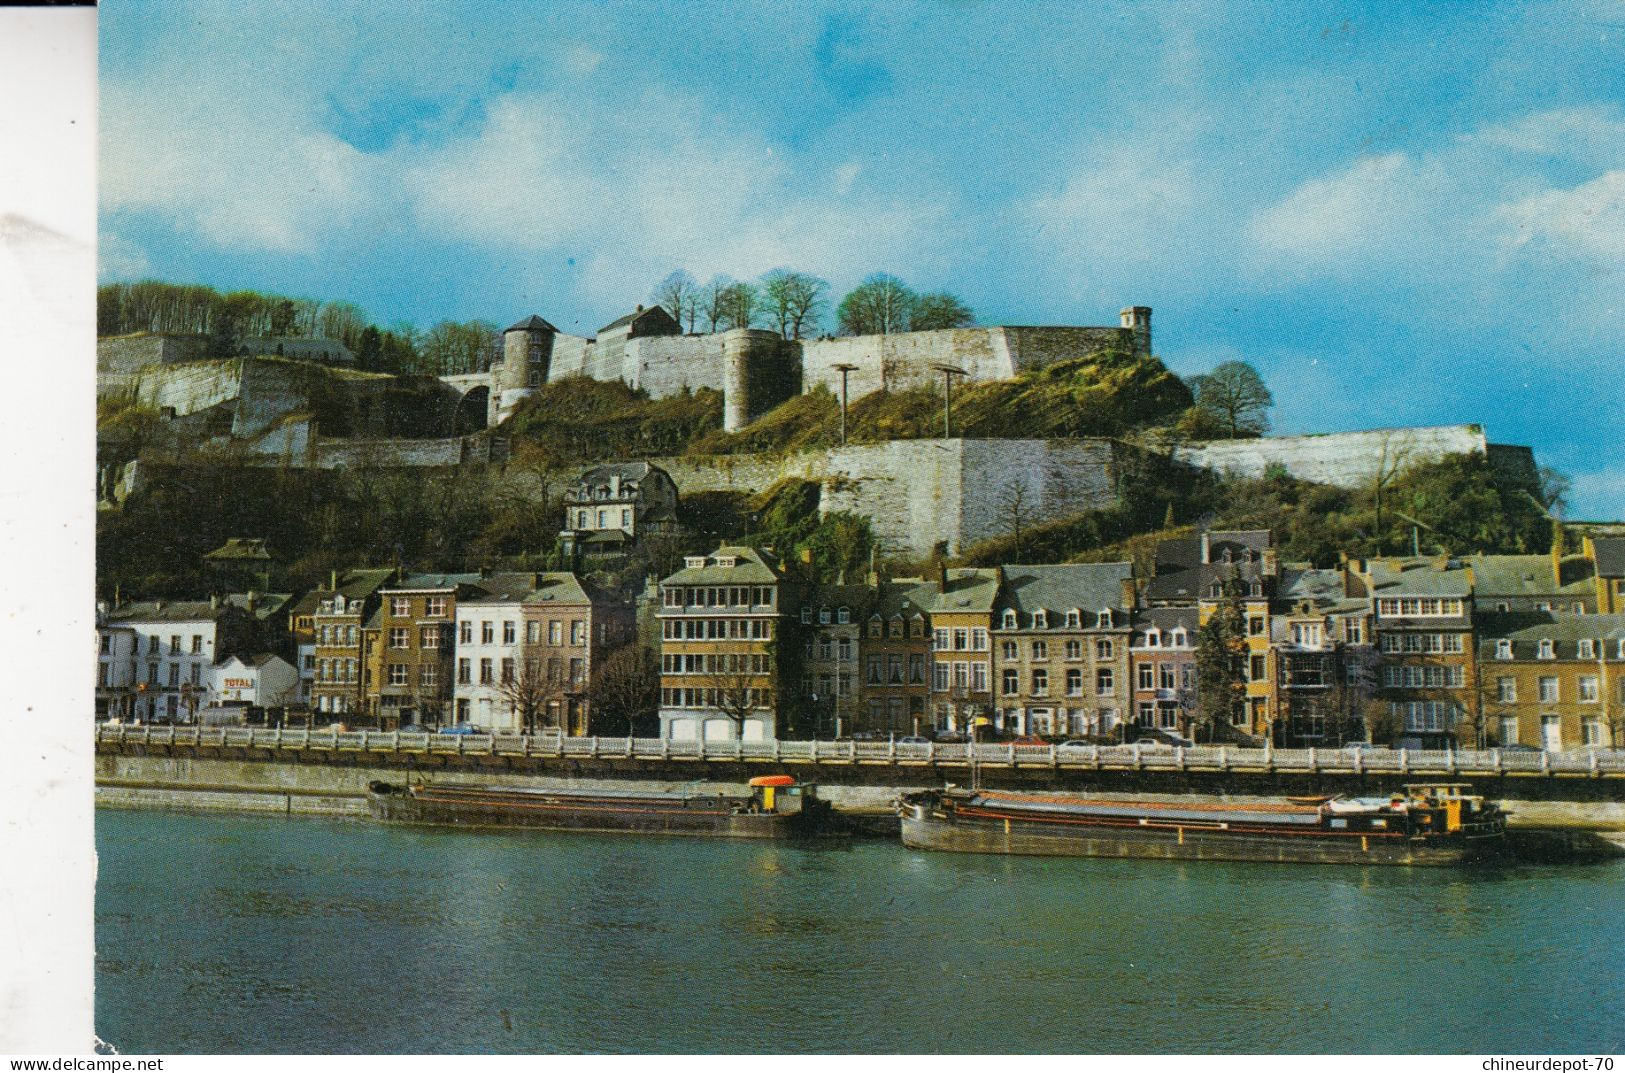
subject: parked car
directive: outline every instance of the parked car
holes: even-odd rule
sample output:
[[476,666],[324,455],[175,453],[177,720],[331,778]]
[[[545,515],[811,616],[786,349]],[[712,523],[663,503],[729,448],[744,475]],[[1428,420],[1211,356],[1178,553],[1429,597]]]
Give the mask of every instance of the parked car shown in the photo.
[[930,744],[931,740],[925,737],[916,735],[912,735],[897,739],[897,744]]
[[935,741],[938,743],[964,743],[969,740],[964,734],[956,732],[943,732],[935,735]]
[[1025,735],[1011,739],[1010,744],[1016,746],[1048,746],[1050,743],[1043,738],[1035,735]]
[[397,729],[402,733],[427,733],[426,729],[422,726],[417,724],[406,724],[401,726]]
[[1091,747],[1095,743],[1082,739],[1071,739],[1062,742],[1057,745],[1057,749],[1078,749]]
[[487,733],[483,728],[470,724],[457,724],[452,726],[442,727],[439,731],[440,734],[461,735],[473,735]]

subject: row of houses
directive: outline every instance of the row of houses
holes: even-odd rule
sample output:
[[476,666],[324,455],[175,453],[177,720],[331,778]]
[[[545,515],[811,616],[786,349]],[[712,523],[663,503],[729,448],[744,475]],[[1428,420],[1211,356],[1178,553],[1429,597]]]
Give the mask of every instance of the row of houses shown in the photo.
[[[191,720],[224,707],[306,707],[317,720],[392,727],[462,723],[497,730],[556,728],[567,734],[630,733],[629,712],[600,710],[599,672],[619,650],[643,651],[652,666],[646,729],[674,739],[768,740],[775,737],[962,733],[977,724],[1002,734],[1130,740],[1143,736],[1305,745],[1372,739],[1417,745],[1516,745],[1552,749],[1625,742],[1625,539],[1585,539],[1576,554],[1348,559],[1327,570],[1281,562],[1270,531],[1210,532],[1159,544],[1148,577],[1126,563],[938,567],[930,577],[867,576],[860,582],[813,586],[765,549],[729,546],[686,558],[683,568],[651,586],[640,608],[613,598],[576,573],[405,574],[391,569],[352,569],[305,596],[243,594],[205,602],[148,602],[100,609],[97,705],[102,718]],[[1222,674],[1198,655],[1223,641]],[[1225,699],[1203,703],[1203,679]]]

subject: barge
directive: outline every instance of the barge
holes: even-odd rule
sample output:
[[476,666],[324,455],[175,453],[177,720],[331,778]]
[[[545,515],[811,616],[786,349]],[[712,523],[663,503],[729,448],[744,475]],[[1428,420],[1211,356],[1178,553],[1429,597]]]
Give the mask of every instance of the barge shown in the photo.
[[368,785],[367,800],[371,815],[384,821],[438,825],[523,827],[562,830],[749,838],[783,838],[818,833],[830,827],[831,807],[818,799],[812,786],[798,786],[790,775],[754,777],[747,795],[621,790],[550,789],[510,786],[441,784],[397,785],[376,780]]
[[1471,793],[1464,783],[1411,784],[1390,797],[1304,799],[1250,803],[1144,801],[949,789],[907,794],[899,800],[902,842],[911,848],[968,852],[1209,860],[1414,865],[1454,865],[1496,856],[1505,842],[1505,815],[1499,806]]

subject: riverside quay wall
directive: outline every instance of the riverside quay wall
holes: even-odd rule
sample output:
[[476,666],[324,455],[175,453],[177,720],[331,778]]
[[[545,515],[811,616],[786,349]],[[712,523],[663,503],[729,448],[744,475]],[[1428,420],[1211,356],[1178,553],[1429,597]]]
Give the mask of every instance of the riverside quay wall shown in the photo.
[[[972,774],[962,748],[931,760],[857,756],[852,742],[780,743],[802,747],[783,759],[662,757],[660,743],[617,739],[571,739],[577,750],[567,755],[557,742],[541,756],[481,750],[433,751],[410,749],[267,748],[250,745],[199,745],[101,741],[94,761],[98,803],[114,807],[160,807],[286,813],[363,814],[369,781],[420,781],[576,788],[739,789],[753,776],[791,772],[844,812],[888,816],[896,795],[909,790],[970,784]],[[982,786],[1001,789],[1213,798],[1278,797],[1287,794],[1383,795],[1412,782],[1439,781],[1442,775],[1419,765],[1408,771],[1289,770],[1260,759],[1261,750],[1235,750],[1216,766],[1209,757],[1181,768],[1168,753],[1138,755],[1131,748],[1103,749],[1092,759],[997,758],[1005,746],[984,746],[976,775]],[[1510,810],[1513,828],[1565,832],[1591,849],[1625,847],[1625,771],[1478,771],[1471,765],[1452,765],[1449,781],[1464,781]]]

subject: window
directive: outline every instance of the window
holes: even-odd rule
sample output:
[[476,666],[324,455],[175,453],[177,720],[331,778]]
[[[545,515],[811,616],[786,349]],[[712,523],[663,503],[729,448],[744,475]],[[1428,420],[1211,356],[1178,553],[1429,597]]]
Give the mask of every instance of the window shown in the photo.
[[1044,669],[1035,669],[1032,673],[1032,695],[1037,696],[1046,696],[1048,692],[1048,671]]
[[621,527],[624,529],[630,529],[632,525],[632,511],[628,508],[623,508],[621,512]]
[[443,617],[446,612],[447,599],[443,596],[429,596],[425,602],[425,615],[429,617]]
[[1578,640],[1577,645],[1577,658],[1586,659],[1595,658],[1594,643],[1592,639],[1587,638]]
[[1032,660],[1044,660],[1048,658],[1047,649],[1047,642],[1043,641],[1034,641],[1032,644]]
[[501,662],[501,679],[502,683],[506,684],[514,682],[516,669],[515,660],[510,657],[504,657]]
[[1003,629],[1014,629],[1018,628],[1017,612],[1012,609],[1006,609],[1003,613],[1001,623]]
[[972,647],[974,651],[988,651],[989,647],[988,635],[985,628],[974,628],[972,631]]
[[1267,666],[1266,657],[1262,654],[1255,654],[1250,657],[1249,664],[1249,681],[1264,681],[1267,677]]
[[964,628],[957,628],[953,630],[953,650],[958,651],[962,651],[967,650],[968,646],[969,636],[968,630]]
[[490,621],[482,621],[480,624],[480,643],[487,645],[494,643],[494,624]]
[[881,655],[869,655],[866,661],[866,683],[871,684],[882,684],[883,662]]
[[1597,676],[1579,676],[1578,681],[1578,693],[1580,702],[1593,703],[1598,701],[1599,696]]
[[1107,660],[1114,658],[1114,645],[1112,641],[1108,639],[1101,639],[1096,641],[1095,650],[1095,658],[1098,660]]
[[1516,679],[1509,677],[1498,677],[1497,682],[1497,702],[1511,704],[1517,701]]
[[1360,620],[1351,618],[1344,621],[1344,632],[1345,640],[1351,644],[1363,644],[1363,626]]
[[852,659],[852,645],[851,638],[843,636],[837,639],[837,656],[839,660],[846,661]]
[[936,628],[933,632],[933,648],[937,650],[947,650],[950,646],[949,638],[951,632],[946,628]]
[[193,634],[191,637],[191,643],[190,652],[193,654],[199,654],[202,652],[203,638],[201,634]]
[[1157,629],[1153,628],[1146,633],[1143,644],[1147,647],[1159,647],[1161,644],[1161,638],[1160,633]]
[[1291,627],[1292,639],[1294,644],[1306,647],[1319,647],[1322,642],[1322,626],[1318,623],[1302,623],[1294,622]]
[[1601,721],[1595,720],[1587,720],[1582,725],[1582,741],[1585,746],[1595,748],[1604,746],[1604,727]]
[[107,634],[102,634],[99,638],[99,650],[101,654],[106,655],[111,653],[111,636]]
[[419,666],[419,687],[436,687],[438,683],[438,665],[434,663],[426,663]]
[[179,684],[179,664],[171,663],[167,665],[167,683],[170,688],[176,688]]
[[888,684],[897,685],[903,684],[902,656],[896,654],[892,654],[887,657],[888,663]]
[[802,607],[800,613],[801,623],[805,625],[810,625],[812,620],[812,609],[809,607]]
[[556,647],[562,643],[562,622],[556,620],[548,622],[548,643]]
[[1081,696],[1083,692],[1083,677],[1081,669],[1071,668],[1066,671],[1066,691],[1068,696]]
[[1033,613],[1033,627],[1036,629],[1047,629],[1048,625],[1047,610],[1040,608]]
[[1114,619],[1113,612],[1109,609],[1100,611],[1097,617],[1097,627],[1103,629],[1108,629],[1114,627]]
[[1096,672],[1096,696],[1114,696],[1115,690],[1113,672],[1112,668],[1098,668]]
[[351,625],[345,628],[346,640],[349,645],[355,645],[358,641],[358,626]]
[[472,621],[468,620],[461,620],[458,624],[458,643],[462,645],[468,645],[472,643]]
[[392,627],[389,632],[389,648],[398,650],[410,648],[409,629],[405,627]]
[[909,657],[909,684],[924,684],[924,656],[912,653]]
[[572,620],[570,624],[570,645],[581,645],[586,643],[586,626],[584,620]]
[[1559,680],[1555,677],[1540,677],[1538,683],[1538,700],[1542,703],[1554,703],[1559,701]]
[[1005,669],[1002,673],[1002,692],[1006,695],[1015,695],[1019,693],[1019,673],[1013,669]]
[[1547,660],[1555,658],[1555,651],[1553,639],[1544,638],[1539,640],[1537,658]]
[[945,662],[934,662],[932,673],[932,689],[936,692],[946,692],[949,688],[949,665]]
[[829,609],[821,607],[818,611],[818,621],[820,625],[826,625],[830,624],[831,618]]
[[408,617],[410,614],[410,602],[409,598],[403,597],[396,597],[391,599],[391,617]]
[[846,607],[841,607],[837,609],[837,624],[850,624],[850,610]]
[[392,686],[405,686],[407,682],[407,676],[408,668],[406,664],[389,664],[388,669],[388,684]]
[[1265,631],[1265,620],[1263,616],[1249,616],[1247,622],[1247,631],[1250,636],[1257,636],[1262,635]]
[[1071,609],[1066,612],[1065,621],[1066,628],[1071,629],[1081,629],[1081,611],[1078,609]]
[[1082,643],[1076,639],[1066,641],[1064,645],[1064,658],[1069,661],[1082,660]]
[[180,635],[171,635],[169,639],[169,651],[173,654],[179,654],[181,651],[181,646]]
[[1176,688],[1176,678],[1175,665],[1171,663],[1160,663],[1158,669],[1158,688],[1165,690],[1172,690]]
[[488,685],[493,683],[493,663],[492,658],[480,658],[479,671],[479,680],[480,684]]
[[1019,658],[1018,653],[1018,646],[1016,642],[1012,641],[1007,641],[1002,643],[1001,648],[1002,658],[1008,661],[1013,661]]
[[1150,690],[1155,688],[1155,674],[1154,667],[1148,663],[1140,663],[1137,670],[1137,688],[1144,690]]
[[515,622],[511,620],[505,620],[502,624],[502,643],[506,645],[511,645],[516,643],[517,638],[516,631],[517,627]]
[[1495,657],[1498,659],[1509,660],[1513,658],[1513,648],[1511,640],[1507,639],[1500,639],[1496,641]]
[[982,662],[971,663],[972,680],[971,687],[974,692],[984,693],[988,691],[988,668],[986,663]]
[[420,630],[420,647],[428,649],[438,649],[440,640],[440,628],[436,626],[422,626]]
[[526,621],[526,641],[530,644],[537,644],[540,640],[540,622],[533,620]]
[[1519,722],[1515,716],[1501,718],[1499,722],[1499,744],[1503,746],[1513,745],[1519,743]]

